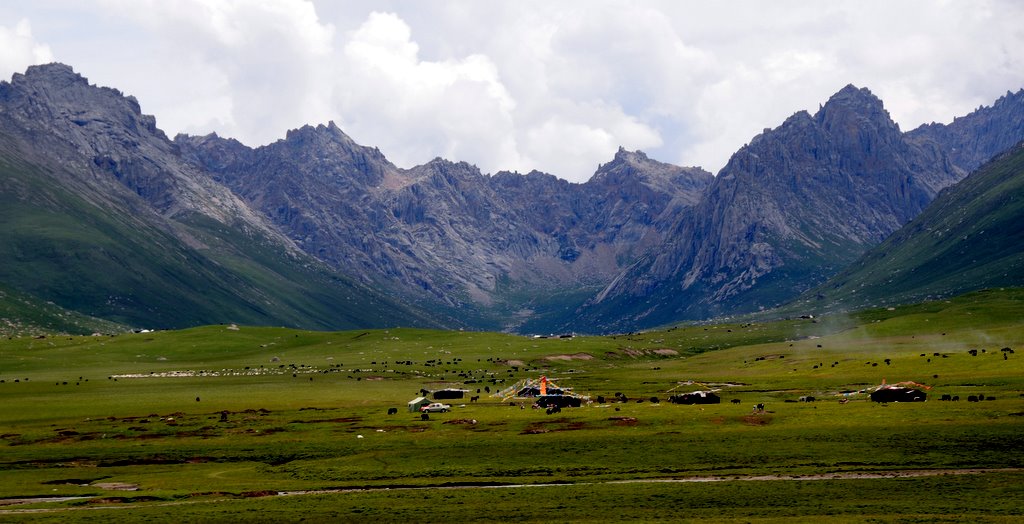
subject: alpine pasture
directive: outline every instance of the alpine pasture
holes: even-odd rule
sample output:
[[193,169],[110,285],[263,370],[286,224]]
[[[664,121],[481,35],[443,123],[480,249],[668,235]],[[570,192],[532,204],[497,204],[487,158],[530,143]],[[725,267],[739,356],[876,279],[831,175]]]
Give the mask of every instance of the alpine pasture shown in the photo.
[[[482,521],[695,520],[857,522],[877,520],[1014,522],[1024,510],[1024,290],[989,290],[953,299],[825,317],[685,326],[634,334],[535,338],[492,333],[388,329],[328,333],[224,324],[179,331],[90,336],[3,337],[0,346],[0,520],[295,521],[299,520]],[[590,401],[550,415],[527,400],[495,394],[523,380],[544,376]],[[454,409],[425,418],[405,406],[424,391],[466,389],[465,399],[446,400]],[[927,402],[875,404],[867,397],[878,385],[911,382],[927,393]],[[667,402],[671,394],[715,389],[721,404],[680,405]]]

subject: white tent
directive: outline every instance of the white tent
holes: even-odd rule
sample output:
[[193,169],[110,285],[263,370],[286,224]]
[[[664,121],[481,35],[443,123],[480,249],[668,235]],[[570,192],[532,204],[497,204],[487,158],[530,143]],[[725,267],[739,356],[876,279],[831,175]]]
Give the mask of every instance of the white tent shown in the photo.
[[422,406],[429,404],[431,401],[426,398],[421,396],[414,399],[408,403],[408,408],[409,412],[418,412]]

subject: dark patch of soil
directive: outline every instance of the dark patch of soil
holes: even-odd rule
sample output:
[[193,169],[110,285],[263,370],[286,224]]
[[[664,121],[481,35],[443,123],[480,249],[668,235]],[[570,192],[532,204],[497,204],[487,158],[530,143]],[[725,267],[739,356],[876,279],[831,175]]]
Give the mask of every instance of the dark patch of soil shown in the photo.
[[362,421],[362,417],[341,417],[343,418],[325,419],[299,420],[293,420],[288,423],[295,424],[303,424],[326,423],[353,423]]
[[154,496],[139,496],[137,497],[106,497],[96,498],[85,501],[85,504],[93,505],[108,504],[122,504],[144,502],[150,502],[164,500]]
[[474,425],[478,422],[474,419],[453,419],[443,422],[443,424],[468,425]]
[[[520,434],[536,434],[549,432],[568,431],[584,429],[587,425],[583,422],[572,422],[566,418],[560,418],[548,421],[540,421],[532,423],[525,428]],[[556,426],[558,425],[565,425],[562,427],[545,427],[548,426]]]
[[279,493],[277,491],[267,490],[260,490],[258,491],[251,491],[243,492],[239,495],[244,498],[255,498],[262,497],[275,496]]
[[742,422],[747,425],[756,426],[765,426],[771,423],[772,417],[768,416],[752,414],[741,417]]
[[609,417],[609,420],[614,422],[614,426],[634,426],[638,425],[638,421],[635,417],[619,416],[617,417]]
[[75,478],[65,479],[60,479],[41,482],[44,485],[75,485],[77,486],[90,484],[94,482],[108,478],[111,478],[108,476],[104,476],[92,479],[79,479]]

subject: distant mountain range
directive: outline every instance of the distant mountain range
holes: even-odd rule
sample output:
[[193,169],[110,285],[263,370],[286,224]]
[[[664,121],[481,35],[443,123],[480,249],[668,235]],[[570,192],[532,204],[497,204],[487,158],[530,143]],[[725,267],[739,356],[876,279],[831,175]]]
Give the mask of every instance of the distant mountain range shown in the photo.
[[922,212],[942,189],[957,183],[982,163],[1024,139],[1024,90],[946,125],[932,124],[903,134],[869,90],[846,86],[814,113],[799,112],[739,150],[717,177],[699,168],[674,166],[622,149],[585,184],[573,184],[541,172],[482,174],[475,166],[438,159],[410,169],[396,168],[378,149],[357,144],[332,123],[289,131],[285,139],[256,149],[215,135],[166,137],[135,100],[113,89],[92,86],[66,65],[33,66],[0,89],[0,285],[83,314],[135,326],[168,328],[222,322],[284,325],[320,329],[406,325],[536,332],[563,331],[593,332],[628,331],[671,322],[771,308],[823,283]]

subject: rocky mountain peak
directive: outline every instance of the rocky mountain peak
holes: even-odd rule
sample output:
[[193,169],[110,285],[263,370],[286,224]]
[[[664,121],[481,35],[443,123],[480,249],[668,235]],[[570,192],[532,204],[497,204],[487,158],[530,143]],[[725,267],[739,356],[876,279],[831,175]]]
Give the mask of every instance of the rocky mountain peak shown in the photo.
[[841,106],[882,109],[882,101],[877,97],[867,88],[858,88],[850,83],[830,97],[824,106]]
[[24,74],[16,73],[13,75],[12,84],[19,85],[23,84],[32,85],[42,85],[52,88],[64,88],[69,85],[76,84],[89,85],[87,79],[74,71],[72,67],[59,63],[50,63],[46,64],[29,66]]
[[[315,126],[309,125],[287,131],[285,139],[254,149],[257,162],[269,163],[267,173],[274,170],[279,175],[297,170],[304,172],[315,173],[319,176],[338,176],[374,187],[393,179],[397,180],[398,169],[388,161],[378,148],[363,146],[359,144],[341,130],[333,121]],[[288,159],[287,165],[278,164],[284,159]]]
[[91,85],[85,77],[77,73],[69,66],[58,63],[30,66],[24,74],[14,74],[10,83],[0,81],[0,99],[8,108],[7,115],[19,114],[37,126],[62,126],[70,122],[81,127],[97,120],[115,122],[132,130],[144,130],[166,140],[164,133],[157,129],[155,117],[148,115],[143,115],[138,101],[132,96],[126,96],[116,89]]
[[950,124],[942,124],[934,123],[923,125],[907,134],[910,139],[920,144],[946,151],[952,163],[966,172],[972,171],[996,155],[1017,143],[1024,135],[1024,88],[1014,93],[1008,92],[997,100],[992,106],[981,106],[971,113],[954,119]]
[[333,121],[329,121],[327,125],[321,124],[315,126],[309,125],[305,125],[297,129],[288,130],[284,141],[296,146],[305,147],[310,145],[319,146],[323,146],[327,144],[336,145],[340,145],[349,149],[357,145],[354,140],[342,131]]
[[633,164],[646,162],[650,159],[648,157],[644,152],[639,150],[633,151],[629,151],[620,145],[613,159],[613,162],[633,163]]
[[461,175],[466,174],[481,175],[478,167],[463,161],[454,162],[440,157],[436,157],[425,164],[416,167],[409,171],[417,171],[447,176],[452,175]]
[[1024,103],[1024,87],[1015,93],[1008,90],[1005,95],[996,100],[992,107],[995,109],[1000,109],[1005,108],[1008,106],[1018,106]]
[[847,85],[828,100],[815,115],[815,119],[827,130],[848,130],[852,127],[858,127],[869,124],[877,130],[896,134],[900,133],[898,126],[891,118],[889,114],[884,108],[883,102],[866,88],[857,88],[852,85]]
[[711,174],[698,167],[682,167],[657,161],[649,158],[643,151],[630,151],[620,146],[613,159],[609,162],[601,165],[587,184],[592,185],[628,185],[640,183],[657,186],[668,184],[678,185],[692,189],[701,189],[709,183],[712,178]]

